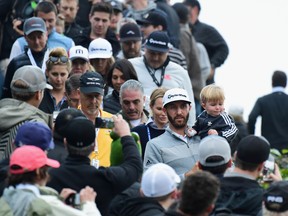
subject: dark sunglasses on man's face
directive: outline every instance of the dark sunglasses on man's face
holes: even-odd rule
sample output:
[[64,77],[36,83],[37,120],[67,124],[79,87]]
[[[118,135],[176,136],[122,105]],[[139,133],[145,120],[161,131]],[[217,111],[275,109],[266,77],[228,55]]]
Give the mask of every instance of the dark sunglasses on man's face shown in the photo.
[[67,63],[69,59],[67,58],[69,57],[63,56],[58,57],[52,56],[50,56],[49,59],[51,62],[56,63],[60,62],[63,63]]

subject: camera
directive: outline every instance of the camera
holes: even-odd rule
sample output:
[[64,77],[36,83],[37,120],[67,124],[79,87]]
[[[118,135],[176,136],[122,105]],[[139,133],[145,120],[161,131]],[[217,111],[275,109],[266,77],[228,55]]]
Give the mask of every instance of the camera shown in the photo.
[[106,118],[96,117],[95,122],[95,128],[103,128],[112,129],[114,126],[114,122],[112,118]]
[[57,117],[60,112],[61,111],[54,111],[53,114],[53,121],[54,123]]
[[270,154],[268,160],[265,161],[263,171],[263,181],[266,182],[270,182],[274,181],[272,179],[268,177],[270,175],[268,174],[274,173],[275,165],[275,160],[273,156],[271,155]]
[[78,193],[73,193],[69,195],[65,200],[65,204],[66,204],[73,207],[73,208],[80,209],[81,209],[81,205],[80,194]]

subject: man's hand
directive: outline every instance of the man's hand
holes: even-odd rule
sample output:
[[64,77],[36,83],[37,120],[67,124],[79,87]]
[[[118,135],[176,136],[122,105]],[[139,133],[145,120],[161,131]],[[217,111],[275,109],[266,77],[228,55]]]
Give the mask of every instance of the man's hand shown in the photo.
[[88,201],[92,201],[94,202],[96,198],[97,194],[94,190],[94,189],[88,186],[84,187],[86,188],[81,189],[80,193],[80,197],[81,203],[87,202]]
[[76,191],[72,189],[68,188],[63,188],[61,192],[60,193],[60,197],[64,199],[62,200],[66,200],[69,195],[76,193]]
[[114,116],[116,115],[112,116],[114,122],[114,126],[113,131],[121,137],[126,136],[131,136],[130,129],[130,128],[127,122],[123,119],[122,115]]

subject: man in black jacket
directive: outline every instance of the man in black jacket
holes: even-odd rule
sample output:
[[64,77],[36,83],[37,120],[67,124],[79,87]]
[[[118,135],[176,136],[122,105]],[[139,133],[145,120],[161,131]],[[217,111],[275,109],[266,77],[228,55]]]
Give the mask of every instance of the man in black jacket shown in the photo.
[[288,96],[285,92],[287,81],[287,77],[285,72],[279,71],[274,71],[272,78],[272,86],[273,88],[271,93],[262,97],[258,98],[250,114],[249,113],[248,129],[250,134],[254,134],[255,130],[255,126],[258,116],[262,116],[261,127],[261,135],[265,137],[271,144],[271,148],[275,148],[280,151],[288,148],[288,117],[287,113],[288,105]]
[[82,46],[87,48],[88,49],[90,42],[97,38],[103,38],[107,40],[111,44],[113,52],[113,56],[116,56],[121,49],[120,44],[117,38],[115,33],[109,28],[112,14],[112,6],[108,3],[103,2],[99,2],[99,3],[94,4],[91,9],[89,16],[89,20],[91,25],[83,30],[83,34],[78,37],[76,37],[73,39],[79,43],[75,45],[82,45]]
[[224,174],[224,178],[221,179],[221,188],[220,193],[216,202],[216,210],[225,208],[229,210],[234,214],[249,215],[258,215],[262,208],[263,190],[259,184],[256,179],[258,178],[264,167],[264,163],[268,158],[270,151],[270,146],[267,140],[262,137],[258,137],[253,135],[249,135],[241,140],[238,145],[236,154],[235,163],[235,167],[233,171],[228,173]]
[[47,31],[45,23],[42,18],[33,17],[26,20],[23,27],[24,32],[24,36],[26,40],[28,45],[28,49],[26,49],[25,53],[19,55],[12,59],[7,68],[3,89],[3,93],[2,98],[10,98],[12,97],[10,88],[10,84],[13,76],[16,70],[21,67],[27,65],[31,65],[36,66],[42,69],[45,72],[46,66],[45,62],[48,57],[47,42]]
[[72,38],[76,45],[77,43],[78,45],[77,37],[83,33],[83,28],[79,25],[77,24],[75,20],[79,7],[79,0],[60,0],[58,5],[59,13],[63,15],[65,18],[65,28],[64,35],[66,35],[68,37]]
[[190,24],[192,27],[192,33],[196,40],[198,42],[202,43],[205,47],[207,51],[211,65],[211,69],[210,74],[206,82],[207,85],[215,82],[214,77],[216,68],[220,67],[224,62],[226,60],[229,53],[229,49],[227,43],[218,31],[214,27],[209,25],[205,23],[200,22],[198,18],[201,10],[200,4],[198,0],[185,0],[184,3],[188,8],[190,12]]
[[123,150],[124,161],[121,165],[108,168],[101,167],[98,169],[90,165],[89,154],[94,150],[95,134],[94,124],[89,120],[85,118],[76,118],[70,121],[65,130],[66,137],[65,140],[68,152],[68,156],[66,160],[59,169],[50,171],[51,181],[48,185],[60,192],[63,188],[72,188],[78,192],[87,185],[93,188],[97,193],[96,203],[98,208],[103,216],[108,215],[108,207],[112,199],[119,193],[127,188],[132,184],[139,179],[142,172],[142,163],[140,155],[133,138],[130,134],[130,130],[126,121],[120,116],[113,116],[115,126],[113,130],[120,136]]
[[176,173],[174,169],[167,165],[162,163],[158,163],[153,165],[147,169],[144,173],[140,184],[136,183],[134,184],[128,189],[124,191],[113,200],[109,209],[109,216],[150,216],[159,216],[163,214],[178,197],[178,191],[177,187],[180,182],[180,177]]

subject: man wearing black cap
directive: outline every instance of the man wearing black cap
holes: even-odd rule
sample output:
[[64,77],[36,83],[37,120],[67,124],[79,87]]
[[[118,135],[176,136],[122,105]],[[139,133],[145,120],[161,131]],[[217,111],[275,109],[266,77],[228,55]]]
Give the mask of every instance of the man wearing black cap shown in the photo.
[[[80,105],[79,107],[87,118],[95,124],[96,117],[107,118],[111,118],[113,114],[106,112],[101,109],[103,99],[104,91],[104,82],[102,77],[99,73],[95,72],[85,72],[80,78]],[[97,166],[95,167],[103,166],[107,167],[110,166],[110,160],[111,144],[112,140],[110,136],[111,130],[106,128],[98,128],[96,137],[97,141],[95,145],[95,149],[90,156],[92,165]]]
[[263,215],[272,216],[279,216],[283,215],[283,216],[288,214],[288,182],[286,181],[275,181],[277,182],[273,182],[264,194],[264,204],[265,208],[263,210]]
[[122,13],[123,9],[123,7],[122,3],[118,0],[109,0],[105,2],[109,2],[111,4],[113,11],[112,15],[111,16],[110,29],[114,31],[115,34],[117,32],[117,28],[118,22],[122,19],[123,15]]
[[121,137],[121,142],[123,150],[124,161],[121,165],[108,168],[94,169],[96,168],[90,165],[89,154],[95,149],[95,131],[94,124],[90,121],[83,117],[75,118],[69,122],[65,130],[66,135],[65,140],[69,154],[66,160],[59,169],[51,170],[51,180],[48,185],[60,192],[64,188],[70,188],[75,190],[78,192],[84,187],[89,186],[93,188],[97,193],[96,205],[103,216],[108,215],[108,208],[111,200],[119,193],[127,188],[132,184],[139,179],[142,172],[142,162],[133,137],[130,134],[129,124],[121,116],[113,116],[114,126],[113,131]]
[[179,65],[173,62],[171,62],[168,56],[169,48],[169,37],[165,32],[161,31],[154,31],[148,36],[145,46],[146,50],[144,56],[136,58],[130,59],[129,60],[133,65],[137,73],[138,79],[143,86],[144,90],[144,94],[149,98],[153,90],[158,87],[175,88],[181,88],[185,89],[188,93],[192,106],[189,119],[189,126],[193,125],[196,117],[195,113],[194,96],[192,89],[192,85],[187,71],[185,70]]
[[169,37],[169,49],[170,47],[168,54],[171,61],[176,63],[182,66],[185,70],[187,69],[187,65],[185,57],[183,53],[178,49],[174,47],[171,43],[171,35],[169,35],[167,31],[168,29],[167,15],[162,11],[160,10],[157,10],[149,12],[148,16],[141,20],[137,20],[137,23],[141,26],[141,30],[143,34],[144,39],[146,40],[151,33],[155,31],[162,31],[166,32]]
[[142,56],[145,53],[141,51],[141,46],[142,40],[141,33],[140,29],[137,24],[133,23],[125,23],[120,29],[119,37],[120,37],[121,50],[117,56],[117,58],[124,59],[128,59]]
[[248,215],[258,215],[262,208],[263,190],[262,188],[256,180],[259,176],[263,169],[264,163],[269,157],[270,149],[270,145],[267,140],[261,137],[251,135],[244,138],[239,142],[235,158],[235,167],[233,171],[225,174],[221,181],[221,189],[220,194],[216,203],[216,209],[226,208],[235,214]]

